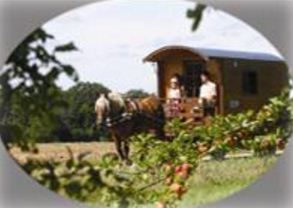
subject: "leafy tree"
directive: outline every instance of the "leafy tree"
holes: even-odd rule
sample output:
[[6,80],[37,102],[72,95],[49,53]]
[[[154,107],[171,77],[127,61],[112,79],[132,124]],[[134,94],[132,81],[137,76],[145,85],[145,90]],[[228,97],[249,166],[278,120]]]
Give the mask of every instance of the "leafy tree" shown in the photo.
[[141,89],[132,89],[125,93],[125,96],[128,98],[143,98],[149,96],[150,94]]
[[41,28],[39,28],[26,38],[14,51],[9,57],[1,71],[0,79],[1,93],[1,107],[0,111],[1,125],[1,133],[3,138],[10,141],[13,139],[20,144],[24,145],[32,142],[33,138],[39,138],[43,135],[48,135],[51,130],[54,129],[55,122],[61,106],[67,105],[62,98],[62,94],[56,83],[60,75],[64,75],[75,81],[79,80],[75,70],[71,65],[65,64],[59,61],[57,56],[61,53],[70,52],[77,50],[73,42],[57,46],[51,50],[47,49],[46,45],[47,41],[55,38]]
[[105,134],[105,132],[98,132],[95,125],[95,118],[94,105],[96,100],[100,94],[109,92],[109,89],[102,85],[97,83],[81,82],[74,86],[64,93],[64,99],[66,99],[68,103],[67,107],[61,116],[61,120],[63,121],[63,130],[67,130],[71,133],[66,135],[72,138],[63,138],[64,134],[59,128],[58,134],[59,139],[68,139],[77,141],[80,140],[84,141],[87,140],[97,140],[97,138]]

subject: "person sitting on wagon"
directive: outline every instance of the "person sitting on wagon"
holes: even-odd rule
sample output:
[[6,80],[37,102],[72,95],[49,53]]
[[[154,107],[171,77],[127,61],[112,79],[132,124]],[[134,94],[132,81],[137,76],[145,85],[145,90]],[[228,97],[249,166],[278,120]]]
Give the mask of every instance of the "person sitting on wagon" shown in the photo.
[[207,116],[214,116],[215,112],[216,103],[217,95],[217,87],[215,83],[210,80],[210,75],[208,71],[204,71],[201,75],[201,81],[202,83],[200,87],[199,98],[199,104],[203,109],[205,118]]
[[173,118],[175,117],[179,117],[180,115],[181,109],[180,105],[182,96],[182,92],[178,75],[176,74],[175,74],[171,77],[170,81],[170,85],[167,92],[167,102],[169,117]]

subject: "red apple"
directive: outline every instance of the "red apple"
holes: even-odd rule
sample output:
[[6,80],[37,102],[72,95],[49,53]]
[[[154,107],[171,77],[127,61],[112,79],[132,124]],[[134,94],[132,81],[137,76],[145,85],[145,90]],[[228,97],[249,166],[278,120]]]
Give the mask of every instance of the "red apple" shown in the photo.
[[177,175],[182,179],[186,179],[190,176],[189,175],[187,171],[182,171],[176,174]]
[[181,167],[183,168],[181,169],[187,172],[189,172],[191,168],[191,165],[187,163],[183,163]]
[[177,173],[181,172],[182,171],[182,167],[183,166],[180,165],[176,166],[175,171]]
[[286,143],[283,139],[279,138],[277,140],[277,145],[280,150],[284,150],[286,146]]

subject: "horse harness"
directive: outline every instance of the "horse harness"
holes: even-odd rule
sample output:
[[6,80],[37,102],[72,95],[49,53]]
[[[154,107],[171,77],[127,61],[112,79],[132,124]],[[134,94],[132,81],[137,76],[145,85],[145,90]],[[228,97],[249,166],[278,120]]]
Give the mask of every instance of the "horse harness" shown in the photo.
[[163,120],[158,118],[154,116],[151,116],[143,112],[140,107],[139,104],[136,100],[127,98],[129,99],[124,101],[125,105],[125,106],[122,112],[117,116],[108,116],[106,119],[106,126],[110,128],[122,124],[131,120],[140,119],[138,118],[143,118],[143,117],[153,121],[154,122],[158,124],[163,124],[164,122]]

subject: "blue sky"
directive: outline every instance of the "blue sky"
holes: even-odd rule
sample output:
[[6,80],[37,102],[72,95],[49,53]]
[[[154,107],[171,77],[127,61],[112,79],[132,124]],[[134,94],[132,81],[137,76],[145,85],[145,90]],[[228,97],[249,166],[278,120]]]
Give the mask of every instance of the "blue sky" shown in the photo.
[[[195,32],[191,32],[191,20],[186,18],[186,12],[188,8],[193,8],[195,3],[182,0],[174,0],[170,1],[160,0],[110,0],[102,2],[96,3],[73,10],[58,17],[45,24],[44,27],[47,31],[55,36],[55,40],[49,43],[50,46],[73,41],[80,51],[60,56],[63,61],[72,64],[78,72],[82,81],[99,82],[115,91],[124,92],[130,89],[143,89],[149,92],[156,92],[156,76],[154,66],[148,63],[143,63],[142,59],[151,52],[161,47],[168,45],[185,45],[195,47],[200,47],[235,50],[262,52],[266,52],[280,56],[274,47],[260,34],[245,23],[219,10],[210,8],[205,11],[203,20],[199,29]],[[59,80],[59,84],[64,88],[70,87],[73,83],[69,80],[63,77]]]

